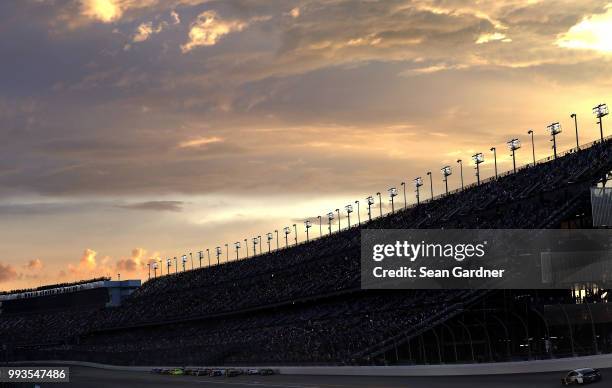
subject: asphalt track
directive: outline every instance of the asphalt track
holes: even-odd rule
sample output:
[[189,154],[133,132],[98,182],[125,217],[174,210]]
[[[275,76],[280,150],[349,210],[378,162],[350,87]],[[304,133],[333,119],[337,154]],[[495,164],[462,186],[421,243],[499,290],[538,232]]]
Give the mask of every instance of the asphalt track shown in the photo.
[[[40,388],[47,387],[59,388],[68,387],[89,388],[112,387],[146,388],[191,387],[234,388],[392,388],[441,388],[445,387],[470,388],[486,387],[491,388],[513,388],[522,387],[533,388],[560,387],[560,379],[564,373],[513,374],[509,375],[474,376],[436,377],[385,377],[339,376],[285,375],[263,376],[214,377],[192,376],[170,376],[150,374],[146,372],[114,371],[83,367],[70,367],[71,383],[40,384]],[[607,379],[612,379],[612,369],[602,369],[602,373],[604,378],[603,382],[592,384],[593,388],[608,387]],[[33,384],[23,384],[24,387],[33,387]]]

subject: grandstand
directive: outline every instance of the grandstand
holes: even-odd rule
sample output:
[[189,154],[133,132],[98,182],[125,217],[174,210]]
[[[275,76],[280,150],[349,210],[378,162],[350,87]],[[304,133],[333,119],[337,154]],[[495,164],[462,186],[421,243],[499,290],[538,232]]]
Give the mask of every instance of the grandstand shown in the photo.
[[129,365],[192,365],[317,364],[330,365],[475,362],[558,357],[612,352],[612,313],[608,306],[608,294],[594,285],[578,285],[567,291],[405,290],[360,290],[360,229],[463,228],[498,229],[527,228],[593,228],[591,189],[604,180],[612,169],[612,140],[606,139],[536,163],[451,193],[312,241],[251,258],[154,278],[146,282],[116,307],[101,303],[85,305],[82,311],[66,306],[43,311],[33,307],[28,311],[8,309],[0,315],[0,335],[6,346],[6,358],[10,360],[77,360]]

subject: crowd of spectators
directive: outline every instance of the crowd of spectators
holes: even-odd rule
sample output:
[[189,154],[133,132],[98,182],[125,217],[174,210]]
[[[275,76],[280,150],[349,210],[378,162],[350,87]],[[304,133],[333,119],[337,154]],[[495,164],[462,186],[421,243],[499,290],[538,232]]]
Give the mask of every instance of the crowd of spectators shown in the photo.
[[[370,349],[400,336],[406,336],[423,325],[449,317],[472,293],[468,291],[374,291],[360,290],[360,227],[354,226],[333,235],[252,258],[158,277],[146,282],[119,307],[12,316],[6,314],[0,315],[0,336],[16,347],[40,343],[47,344],[35,350],[37,356],[117,363],[161,364],[168,363],[200,364],[213,363],[351,363],[367,357]],[[577,203],[589,195],[589,187],[612,169],[612,143],[607,141],[548,162],[531,166],[455,193],[375,219],[361,227],[375,229],[432,228],[543,228],[557,225]],[[29,327],[27,332],[18,333],[20,325]],[[34,357],[31,349],[22,357]]]

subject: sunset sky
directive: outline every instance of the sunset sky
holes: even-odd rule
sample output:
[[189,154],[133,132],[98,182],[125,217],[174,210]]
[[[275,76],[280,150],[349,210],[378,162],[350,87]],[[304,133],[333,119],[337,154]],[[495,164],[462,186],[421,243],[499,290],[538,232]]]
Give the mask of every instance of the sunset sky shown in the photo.
[[[370,1],[36,0],[0,1],[0,291],[104,275],[146,279],[149,259],[171,257],[249,238],[325,213],[359,199],[433,171],[436,193],[444,190],[440,168],[449,163],[455,170],[449,181],[452,189],[460,185],[456,159],[463,158],[466,183],[475,181],[470,155],[484,151],[483,177],[493,174],[491,146],[497,146],[500,171],[512,168],[505,141],[518,136],[525,144],[517,155],[520,165],[532,159],[527,129],[534,129],[537,158],[552,154],[545,126],[559,120],[565,131],[559,136],[560,150],[575,145],[572,111],[577,113],[582,144],[600,137],[591,108],[601,102],[612,103],[612,3],[597,1]],[[409,184],[409,203],[414,202],[414,189]],[[604,120],[607,134],[612,134],[612,123]]]

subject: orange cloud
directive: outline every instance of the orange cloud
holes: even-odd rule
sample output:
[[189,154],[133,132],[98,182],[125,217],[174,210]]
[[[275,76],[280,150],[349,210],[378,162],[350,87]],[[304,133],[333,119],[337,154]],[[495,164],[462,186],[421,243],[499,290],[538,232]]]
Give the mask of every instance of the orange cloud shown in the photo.
[[18,274],[14,267],[9,264],[3,265],[5,264],[0,263],[0,283],[3,282],[8,282],[14,280],[18,277]]
[[31,260],[23,266],[26,270],[35,271],[39,270],[43,268],[43,263],[40,259],[36,258]]
[[214,143],[223,142],[223,139],[219,137],[202,137],[194,139],[181,142],[177,145],[181,148],[184,148],[199,147]]

